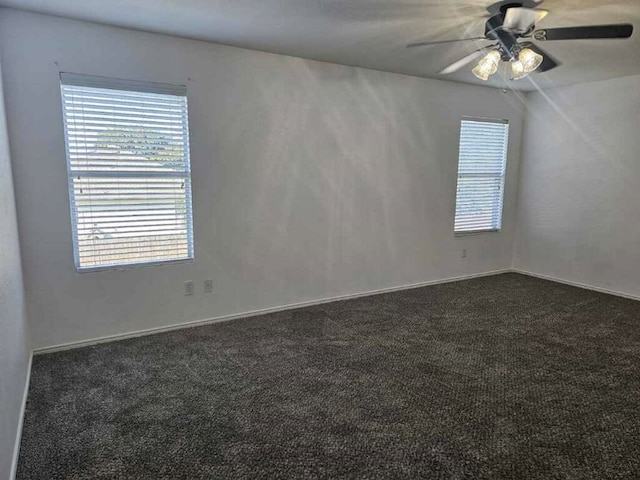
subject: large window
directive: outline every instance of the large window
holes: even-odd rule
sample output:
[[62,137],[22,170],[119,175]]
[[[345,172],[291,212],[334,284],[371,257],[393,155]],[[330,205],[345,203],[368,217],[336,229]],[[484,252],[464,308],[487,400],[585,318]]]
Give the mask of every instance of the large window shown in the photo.
[[501,227],[505,173],[508,139],[508,120],[464,119],[461,123],[458,170],[456,206],[454,232],[460,234],[493,231],[498,231]]
[[182,86],[138,82],[62,73],[61,88],[67,156],[67,165],[76,270],[84,271],[128,265],[181,261],[194,258],[187,106],[186,88]]

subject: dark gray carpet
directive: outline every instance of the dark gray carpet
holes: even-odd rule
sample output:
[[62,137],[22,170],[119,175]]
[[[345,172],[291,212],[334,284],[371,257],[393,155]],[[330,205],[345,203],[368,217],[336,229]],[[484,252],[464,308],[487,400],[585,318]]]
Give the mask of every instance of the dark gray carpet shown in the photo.
[[515,274],[506,274],[329,304],[35,357],[19,462],[18,479],[511,479],[639,479],[640,471],[640,303]]

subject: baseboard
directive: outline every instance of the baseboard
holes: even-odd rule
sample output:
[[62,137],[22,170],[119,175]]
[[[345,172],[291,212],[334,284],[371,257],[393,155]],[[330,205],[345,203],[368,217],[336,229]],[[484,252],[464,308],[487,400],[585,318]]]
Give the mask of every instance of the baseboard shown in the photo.
[[511,268],[512,272],[534,277],[555,282],[589,290],[634,300],[640,301],[640,296],[625,293],[613,290],[573,281],[536,273],[516,268]]
[[9,478],[10,480],[14,480],[16,478],[19,454],[22,435],[24,419],[29,388],[31,375],[31,370],[33,358],[33,353],[30,355],[27,367],[27,372],[19,417],[18,427],[17,428],[16,439],[14,447],[11,470]]
[[262,309],[233,314],[212,318],[181,323],[162,327],[158,327],[120,334],[106,336],[85,340],[34,349],[33,354],[37,355],[85,347],[102,343],[149,335],[186,328],[190,328],[244,318],[318,305],[331,302],[348,300],[362,297],[418,288],[427,286],[495,275],[510,272],[511,268],[448,278],[393,287],[338,296]]

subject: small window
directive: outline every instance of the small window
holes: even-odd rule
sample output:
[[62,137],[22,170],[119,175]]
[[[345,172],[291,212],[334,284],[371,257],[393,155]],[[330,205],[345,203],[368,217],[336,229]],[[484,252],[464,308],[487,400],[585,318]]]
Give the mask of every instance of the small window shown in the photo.
[[508,120],[464,119],[461,123],[454,232],[459,234],[494,231],[498,231],[501,227],[508,135]]
[[61,87],[75,263],[78,272],[129,265],[160,263],[193,259],[193,233],[186,87],[61,73]]

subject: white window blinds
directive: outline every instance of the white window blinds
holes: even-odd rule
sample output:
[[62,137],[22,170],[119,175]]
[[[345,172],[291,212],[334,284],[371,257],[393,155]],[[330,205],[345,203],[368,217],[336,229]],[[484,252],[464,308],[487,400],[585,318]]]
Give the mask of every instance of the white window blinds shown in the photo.
[[508,120],[475,120],[468,119],[461,122],[455,220],[454,231],[458,233],[466,233],[486,231],[495,231],[501,229],[504,184],[508,139]]
[[81,271],[135,264],[168,262],[193,258],[193,232],[186,87],[182,86],[137,82],[63,73],[60,78],[67,154],[67,165],[76,268]]

